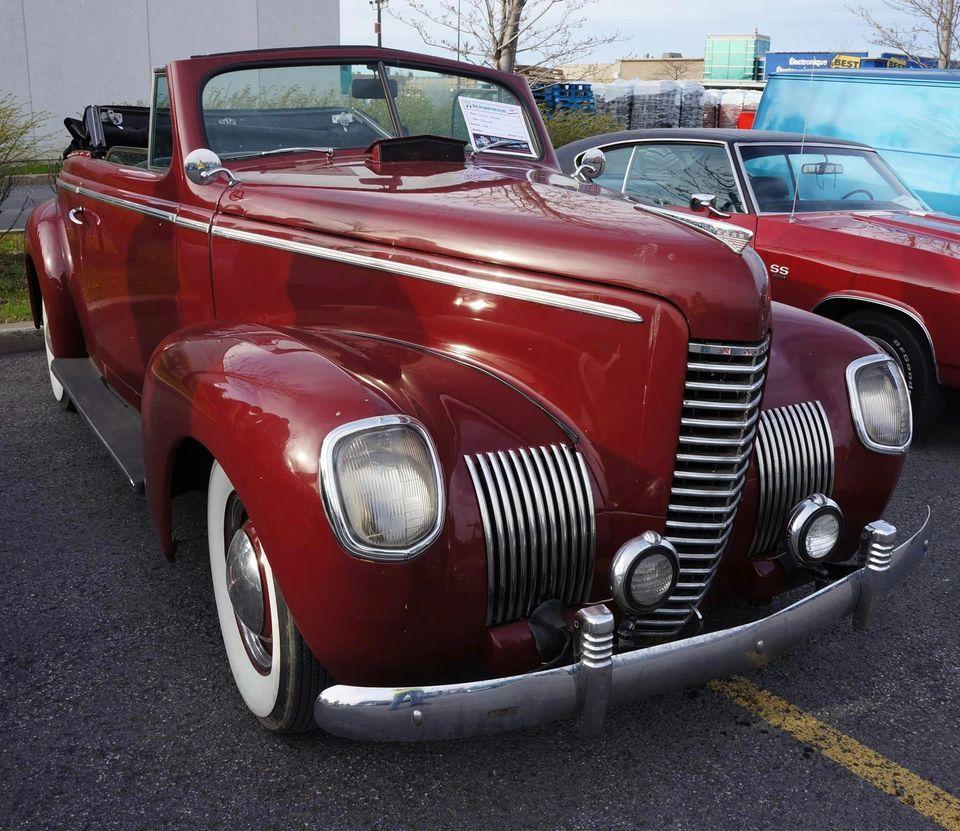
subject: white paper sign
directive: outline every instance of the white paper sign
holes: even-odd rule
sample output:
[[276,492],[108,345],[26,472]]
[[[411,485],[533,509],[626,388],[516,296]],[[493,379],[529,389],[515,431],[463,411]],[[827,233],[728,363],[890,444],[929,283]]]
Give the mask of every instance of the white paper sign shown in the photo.
[[469,133],[472,145],[479,151],[535,157],[534,147],[521,106],[468,97],[460,97],[458,101]]

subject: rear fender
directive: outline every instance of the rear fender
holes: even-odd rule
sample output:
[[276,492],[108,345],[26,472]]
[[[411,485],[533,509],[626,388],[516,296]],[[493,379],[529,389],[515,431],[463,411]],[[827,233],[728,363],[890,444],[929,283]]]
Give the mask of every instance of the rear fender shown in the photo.
[[[172,464],[181,442],[198,442],[222,465],[256,526],[282,593],[312,651],[336,677],[373,680],[401,673],[408,678],[442,661],[452,666],[469,660],[467,644],[478,641],[485,631],[486,561],[478,507],[463,454],[570,441],[554,419],[506,383],[435,353],[359,335],[238,325],[210,328],[207,324],[181,331],[161,344],[152,357],[145,382],[142,412],[147,495],[150,510],[167,555],[172,557],[170,506]],[[334,427],[363,418],[400,413],[421,420],[437,445],[448,499],[443,533],[423,554],[407,562],[386,564],[357,559],[342,550],[326,516],[318,479],[321,442]]]
[[25,234],[25,253],[27,278],[33,322],[38,329],[42,324],[41,300],[45,302],[50,327],[51,347],[54,356],[64,358],[83,357],[88,355],[70,289],[70,281],[75,269],[56,201],[52,200],[37,207],[28,218]]

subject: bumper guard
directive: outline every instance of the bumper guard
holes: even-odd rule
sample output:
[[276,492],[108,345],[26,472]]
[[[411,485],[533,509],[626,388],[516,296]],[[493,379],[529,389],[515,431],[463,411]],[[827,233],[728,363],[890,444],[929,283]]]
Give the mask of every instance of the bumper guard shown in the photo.
[[759,667],[852,613],[856,630],[867,629],[879,596],[903,579],[927,552],[930,538],[930,509],[922,526],[910,539],[894,549],[896,529],[882,520],[866,525],[862,538],[865,565],[770,616],[740,626],[614,655],[614,616],[603,604],[580,609],[575,624],[579,632],[580,660],[568,666],[520,675],[465,683],[400,689],[337,685],[324,690],[315,702],[315,718],[320,727],[333,734],[361,740],[400,741],[436,740],[509,731],[574,718],[583,735],[596,735],[602,729],[608,707],[695,685]]

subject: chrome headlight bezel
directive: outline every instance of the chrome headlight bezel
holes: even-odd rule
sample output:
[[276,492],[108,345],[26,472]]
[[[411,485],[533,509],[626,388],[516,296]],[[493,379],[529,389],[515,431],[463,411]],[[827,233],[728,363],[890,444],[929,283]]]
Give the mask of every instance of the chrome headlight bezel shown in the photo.
[[[349,554],[362,559],[380,562],[400,562],[410,560],[422,553],[434,542],[442,531],[446,507],[446,496],[439,456],[432,438],[422,423],[406,415],[387,415],[362,419],[344,424],[330,431],[322,443],[320,455],[320,488],[326,512],[339,543]],[[403,426],[415,431],[426,447],[432,467],[433,481],[437,497],[437,509],[435,518],[427,534],[406,547],[381,547],[369,544],[355,532],[344,505],[336,469],[337,450],[344,441],[361,433],[374,432]]]
[[[674,545],[655,532],[647,531],[640,536],[627,541],[616,553],[611,565],[610,576],[611,589],[615,600],[626,613],[633,615],[642,615],[661,607],[673,594],[679,578],[679,557]],[[670,585],[654,603],[640,603],[633,595],[631,586],[634,573],[641,562],[651,556],[663,556],[670,562],[672,573]]]
[[[909,449],[913,435],[913,420],[909,389],[899,365],[888,355],[879,353],[862,357],[851,362],[846,368],[846,379],[852,417],[858,437],[863,445],[874,452],[890,455],[901,455]],[[907,417],[907,436],[905,441],[898,445],[889,445],[878,442],[870,435],[866,426],[857,380],[859,374],[864,368],[880,363],[885,364],[898,390],[900,399],[905,402]]]

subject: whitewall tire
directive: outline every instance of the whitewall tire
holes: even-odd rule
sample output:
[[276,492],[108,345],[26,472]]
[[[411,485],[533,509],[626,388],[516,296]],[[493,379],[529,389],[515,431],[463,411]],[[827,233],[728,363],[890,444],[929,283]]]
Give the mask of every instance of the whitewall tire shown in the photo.
[[237,615],[228,588],[227,554],[229,541],[237,532],[255,535],[252,519],[248,517],[233,486],[222,467],[215,461],[210,474],[208,493],[208,544],[215,601],[226,654],[236,686],[246,706],[268,730],[279,733],[298,732],[314,728],[313,703],[327,683],[325,673],[304,642],[275,582],[267,555],[258,545],[257,550],[263,598],[263,629],[257,633],[245,625]]
[[49,379],[54,398],[63,409],[72,409],[72,404],[68,394],[62,385],[55,376],[52,371],[52,362],[54,358],[52,347],[52,343],[48,319],[44,300],[42,303],[42,318],[44,342],[48,371]]

